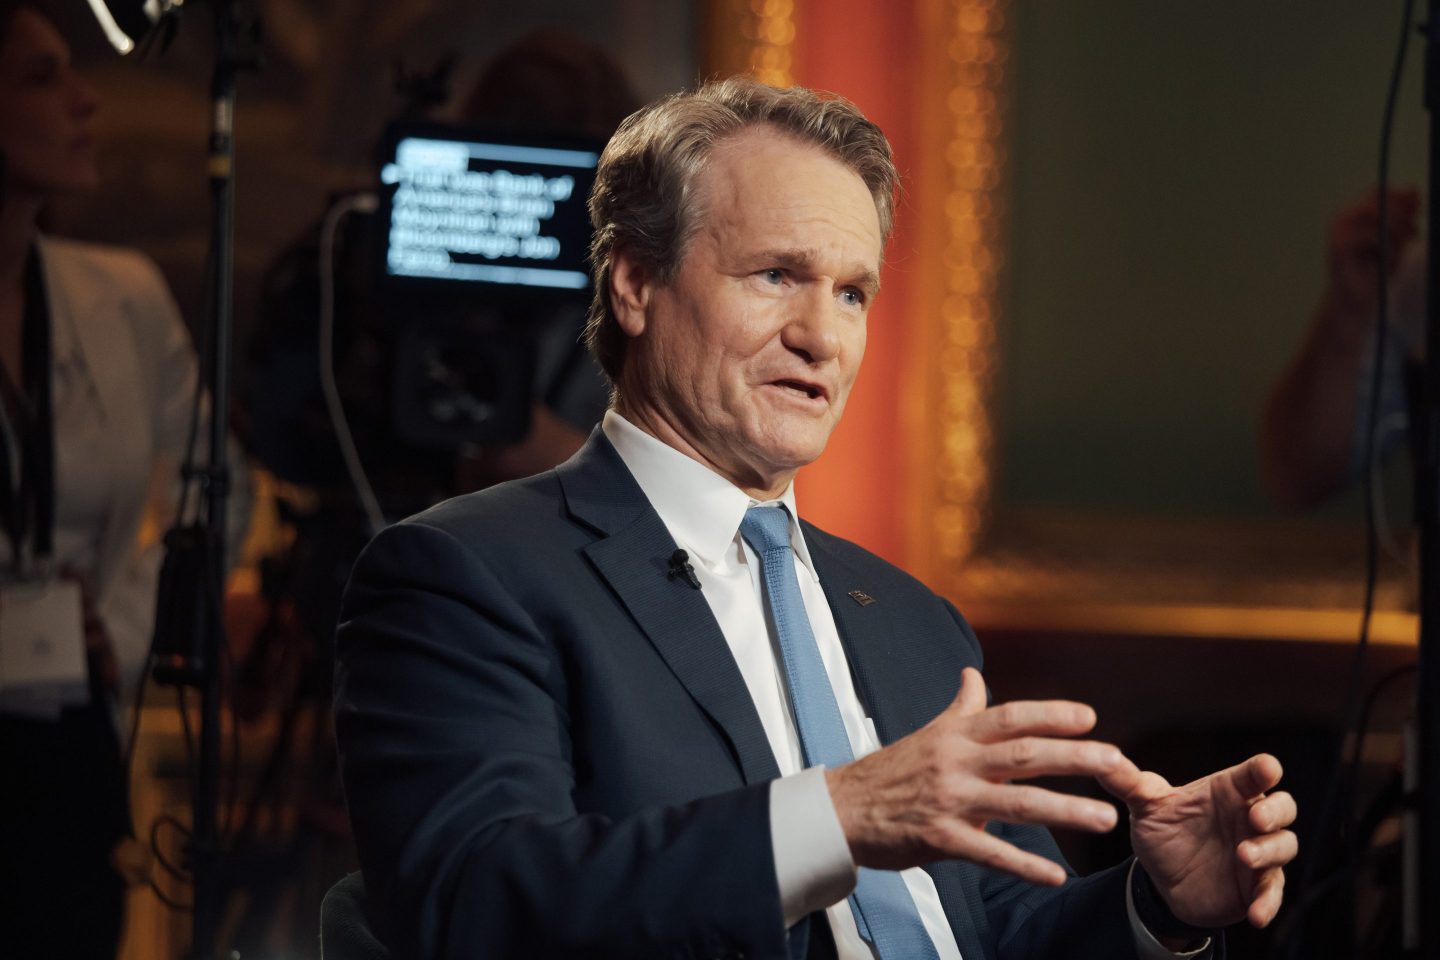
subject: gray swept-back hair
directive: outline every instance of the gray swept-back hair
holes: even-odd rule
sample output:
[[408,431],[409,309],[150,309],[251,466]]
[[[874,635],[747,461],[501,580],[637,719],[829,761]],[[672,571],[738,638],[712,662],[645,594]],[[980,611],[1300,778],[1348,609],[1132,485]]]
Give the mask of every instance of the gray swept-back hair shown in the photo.
[[847,100],[800,87],[774,88],[747,77],[733,77],[660,99],[626,118],[604,149],[588,206],[594,231],[590,250],[594,291],[585,331],[586,343],[613,384],[619,384],[627,340],[614,315],[608,289],[614,257],[620,250],[656,274],[662,284],[670,282],[699,223],[694,197],[697,180],[716,144],[746,128],[766,124],[827,152],[855,172],[872,193],[883,239],[889,238],[899,178],[888,142],[880,129]]

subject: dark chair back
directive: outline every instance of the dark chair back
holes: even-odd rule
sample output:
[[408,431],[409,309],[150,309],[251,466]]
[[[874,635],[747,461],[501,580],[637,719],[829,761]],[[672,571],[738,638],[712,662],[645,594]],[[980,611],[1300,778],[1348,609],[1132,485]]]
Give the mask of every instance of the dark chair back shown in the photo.
[[362,875],[357,871],[346,876],[328,891],[322,903],[321,914],[321,960],[389,960],[390,952],[374,935],[369,926],[366,910],[366,893]]

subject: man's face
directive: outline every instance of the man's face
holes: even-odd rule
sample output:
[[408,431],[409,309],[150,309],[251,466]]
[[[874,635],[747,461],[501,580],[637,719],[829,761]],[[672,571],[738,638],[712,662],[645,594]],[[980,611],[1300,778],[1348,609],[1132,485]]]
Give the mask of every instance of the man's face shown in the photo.
[[752,492],[779,493],[799,468],[818,457],[841,416],[865,349],[867,314],[878,288],[882,240],[874,201],[859,175],[821,150],[763,125],[742,131],[716,146],[695,186],[699,222],[670,284],[650,278],[634,310],[618,309],[622,327],[632,337],[625,360],[622,412],[657,436]]

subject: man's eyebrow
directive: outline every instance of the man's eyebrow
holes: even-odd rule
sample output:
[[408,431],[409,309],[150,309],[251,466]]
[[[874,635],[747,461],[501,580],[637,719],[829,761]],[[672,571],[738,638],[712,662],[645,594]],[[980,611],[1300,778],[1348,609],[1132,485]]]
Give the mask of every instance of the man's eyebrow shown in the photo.
[[[819,252],[812,248],[786,248],[766,250],[759,254],[757,258],[759,262],[788,269],[802,270],[811,270],[820,258]],[[878,273],[872,268],[862,265],[855,265],[845,268],[844,275],[850,283],[857,286],[869,296],[873,297],[879,292],[881,284]]]

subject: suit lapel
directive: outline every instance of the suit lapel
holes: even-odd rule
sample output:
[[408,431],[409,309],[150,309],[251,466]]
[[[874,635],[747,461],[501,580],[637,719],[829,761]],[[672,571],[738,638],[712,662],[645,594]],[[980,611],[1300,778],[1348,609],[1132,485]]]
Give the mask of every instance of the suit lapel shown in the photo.
[[73,337],[107,414],[124,407],[126,399],[140,394],[141,370],[128,331],[122,329],[125,319],[113,303],[118,292],[86,268],[88,263],[42,240],[40,251],[52,321],[57,328],[63,327],[65,338]]
[[[954,693],[953,679],[937,674],[949,666],[934,655],[936,639],[898,635],[893,622],[891,604],[902,601],[876,592],[876,586],[826,547],[826,535],[807,523],[805,527],[806,541],[835,620],[860,695],[884,746],[920,728],[948,705]],[[875,602],[862,603],[850,595],[854,591]]]
[[776,779],[780,774],[760,720],[733,655],[701,591],[668,576],[669,559],[678,546],[603,433],[597,428],[578,455],[557,469],[571,514],[603,535],[584,551],[691,697],[726,736],[747,784]]
[[[806,541],[835,620],[862,701],[884,746],[921,728],[950,704],[957,681],[950,659],[935,654],[935,644],[943,642],[943,638],[901,635],[895,628],[890,605],[900,600],[877,591],[875,584],[828,549],[826,535],[806,523]],[[925,866],[935,884],[963,958],[987,957],[988,924],[975,870],[960,862],[941,862]],[[853,590],[875,602],[861,603],[851,595]]]

